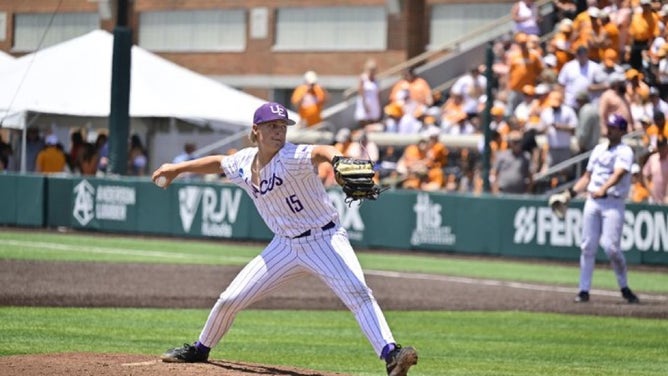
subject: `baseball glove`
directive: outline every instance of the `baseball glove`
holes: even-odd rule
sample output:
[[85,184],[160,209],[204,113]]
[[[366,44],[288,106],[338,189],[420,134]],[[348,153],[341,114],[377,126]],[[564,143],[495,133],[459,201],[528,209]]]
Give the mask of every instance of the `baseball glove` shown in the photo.
[[365,199],[372,200],[376,200],[384,189],[377,185],[373,180],[375,173],[373,169],[373,162],[369,160],[363,160],[338,156],[335,156],[332,161],[335,176],[337,183],[341,186],[346,197],[346,203],[350,204],[354,201]]
[[574,196],[572,190],[567,190],[562,192],[551,195],[548,200],[548,204],[555,216],[560,219],[564,219],[570,200]]

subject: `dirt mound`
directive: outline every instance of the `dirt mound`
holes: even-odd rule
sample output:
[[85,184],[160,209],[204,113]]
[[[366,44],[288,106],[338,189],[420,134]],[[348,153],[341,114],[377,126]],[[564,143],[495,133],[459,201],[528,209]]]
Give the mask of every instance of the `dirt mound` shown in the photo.
[[114,354],[64,353],[65,354],[28,355],[0,357],[0,376],[24,375],[37,376],[68,376],[85,375],[108,376],[219,376],[275,375],[308,376],[325,376],[344,375],[336,373],[324,373],[312,370],[255,364],[213,360],[208,363],[184,364],[164,363],[155,357],[138,355]]

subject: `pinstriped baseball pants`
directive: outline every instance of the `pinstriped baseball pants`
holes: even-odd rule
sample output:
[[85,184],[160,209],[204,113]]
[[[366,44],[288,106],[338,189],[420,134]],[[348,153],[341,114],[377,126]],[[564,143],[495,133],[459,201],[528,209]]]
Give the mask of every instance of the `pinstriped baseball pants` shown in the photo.
[[378,356],[386,344],[395,342],[385,318],[371,290],[366,284],[361,266],[350,244],[345,228],[335,228],[325,231],[316,231],[311,235],[295,239],[276,236],[261,253],[245,266],[220,296],[211,311],[199,338],[200,343],[213,348],[229,330],[237,313],[295,278],[309,274],[316,276],[329,286],[354,315],[361,329],[368,339]]

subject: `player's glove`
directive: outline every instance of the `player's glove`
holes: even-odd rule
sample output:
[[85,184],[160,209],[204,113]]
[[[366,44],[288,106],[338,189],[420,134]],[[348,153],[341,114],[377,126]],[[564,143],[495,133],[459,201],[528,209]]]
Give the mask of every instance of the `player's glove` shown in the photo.
[[571,188],[562,192],[551,195],[548,200],[548,204],[555,216],[560,219],[564,219],[570,200],[577,194]]
[[363,160],[338,156],[335,156],[332,161],[335,176],[337,183],[341,186],[346,196],[345,202],[349,204],[354,201],[365,199],[376,200],[384,189],[377,185],[373,180],[375,173],[373,169],[373,162],[369,160]]

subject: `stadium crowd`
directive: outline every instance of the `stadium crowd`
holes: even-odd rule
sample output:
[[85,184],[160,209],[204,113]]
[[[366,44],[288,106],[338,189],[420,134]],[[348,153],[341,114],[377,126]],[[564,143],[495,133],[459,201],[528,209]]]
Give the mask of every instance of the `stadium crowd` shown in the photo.
[[[446,146],[441,136],[484,134],[483,115],[487,105],[487,87],[491,88],[493,103],[490,110],[490,159],[489,180],[492,193],[515,194],[537,194],[573,182],[577,172],[573,166],[551,174],[540,174],[579,154],[586,153],[605,140],[607,118],[614,113],[620,113],[631,125],[636,162],[632,171],[634,183],[629,201],[668,204],[668,129],[665,125],[668,101],[668,5],[659,0],[554,0],[553,29],[540,34],[541,17],[534,0],[519,0],[512,6],[511,15],[515,25],[514,31],[493,41],[494,61],[489,75],[484,65],[474,65],[445,91],[436,90],[411,67],[405,70],[386,98],[381,98],[375,60],[367,60],[359,76],[354,126],[338,130],[334,143],[345,156],[374,159],[378,166],[378,180],[398,188],[440,191],[481,193],[484,188],[482,162],[484,140],[474,147]],[[103,174],[109,161],[106,135],[101,134],[95,142],[83,142],[74,132],[69,151],[52,135],[39,136],[36,129],[29,129],[27,136],[27,170],[46,173],[67,171],[88,175]],[[308,71],[291,96],[291,105],[300,115],[303,127],[311,127],[322,121],[321,112],[330,95],[320,83],[315,71]],[[137,135],[129,140],[128,174],[140,176],[146,173],[147,151]],[[376,145],[370,135],[373,131],[403,135],[420,135],[418,143],[407,146]],[[0,137],[0,170],[11,170],[12,150]],[[330,165],[324,163],[319,170],[323,183],[327,186],[336,184]],[[577,167],[585,167],[586,159]],[[548,177],[536,181],[538,175]]]
[[[381,106],[383,113],[376,120],[361,116],[354,129],[342,129],[336,136],[336,145],[346,155],[375,159],[379,166],[379,180],[404,189],[479,192],[483,189],[481,156],[484,144],[472,148],[448,147],[441,142],[441,135],[484,134],[482,119],[487,100],[487,85],[491,85],[494,98],[490,113],[490,189],[496,193],[530,194],[556,188],[575,179],[575,168],[567,168],[540,182],[533,181],[533,176],[575,156],[589,151],[605,139],[607,117],[618,112],[630,122],[632,135],[638,135],[634,145],[636,164],[632,170],[634,183],[629,201],[667,204],[666,187],[668,180],[668,129],[665,125],[665,115],[668,111],[668,5],[656,0],[587,0],[585,9],[578,12],[574,2],[564,0],[554,1],[559,4],[554,28],[541,37],[518,18],[514,32],[495,41],[493,46],[494,60],[490,83],[484,66],[474,66],[443,93],[432,90],[429,83],[409,68],[392,88],[389,97]],[[368,140],[370,131],[420,135],[418,144],[405,147],[375,145]],[[362,105],[372,108],[374,86],[369,84],[368,63],[360,79],[359,97],[364,98]],[[322,171],[324,184],[333,184],[330,171]],[[534,3],[524,0],[524,8]],[[355,146],[358,139],[364,146]]]

